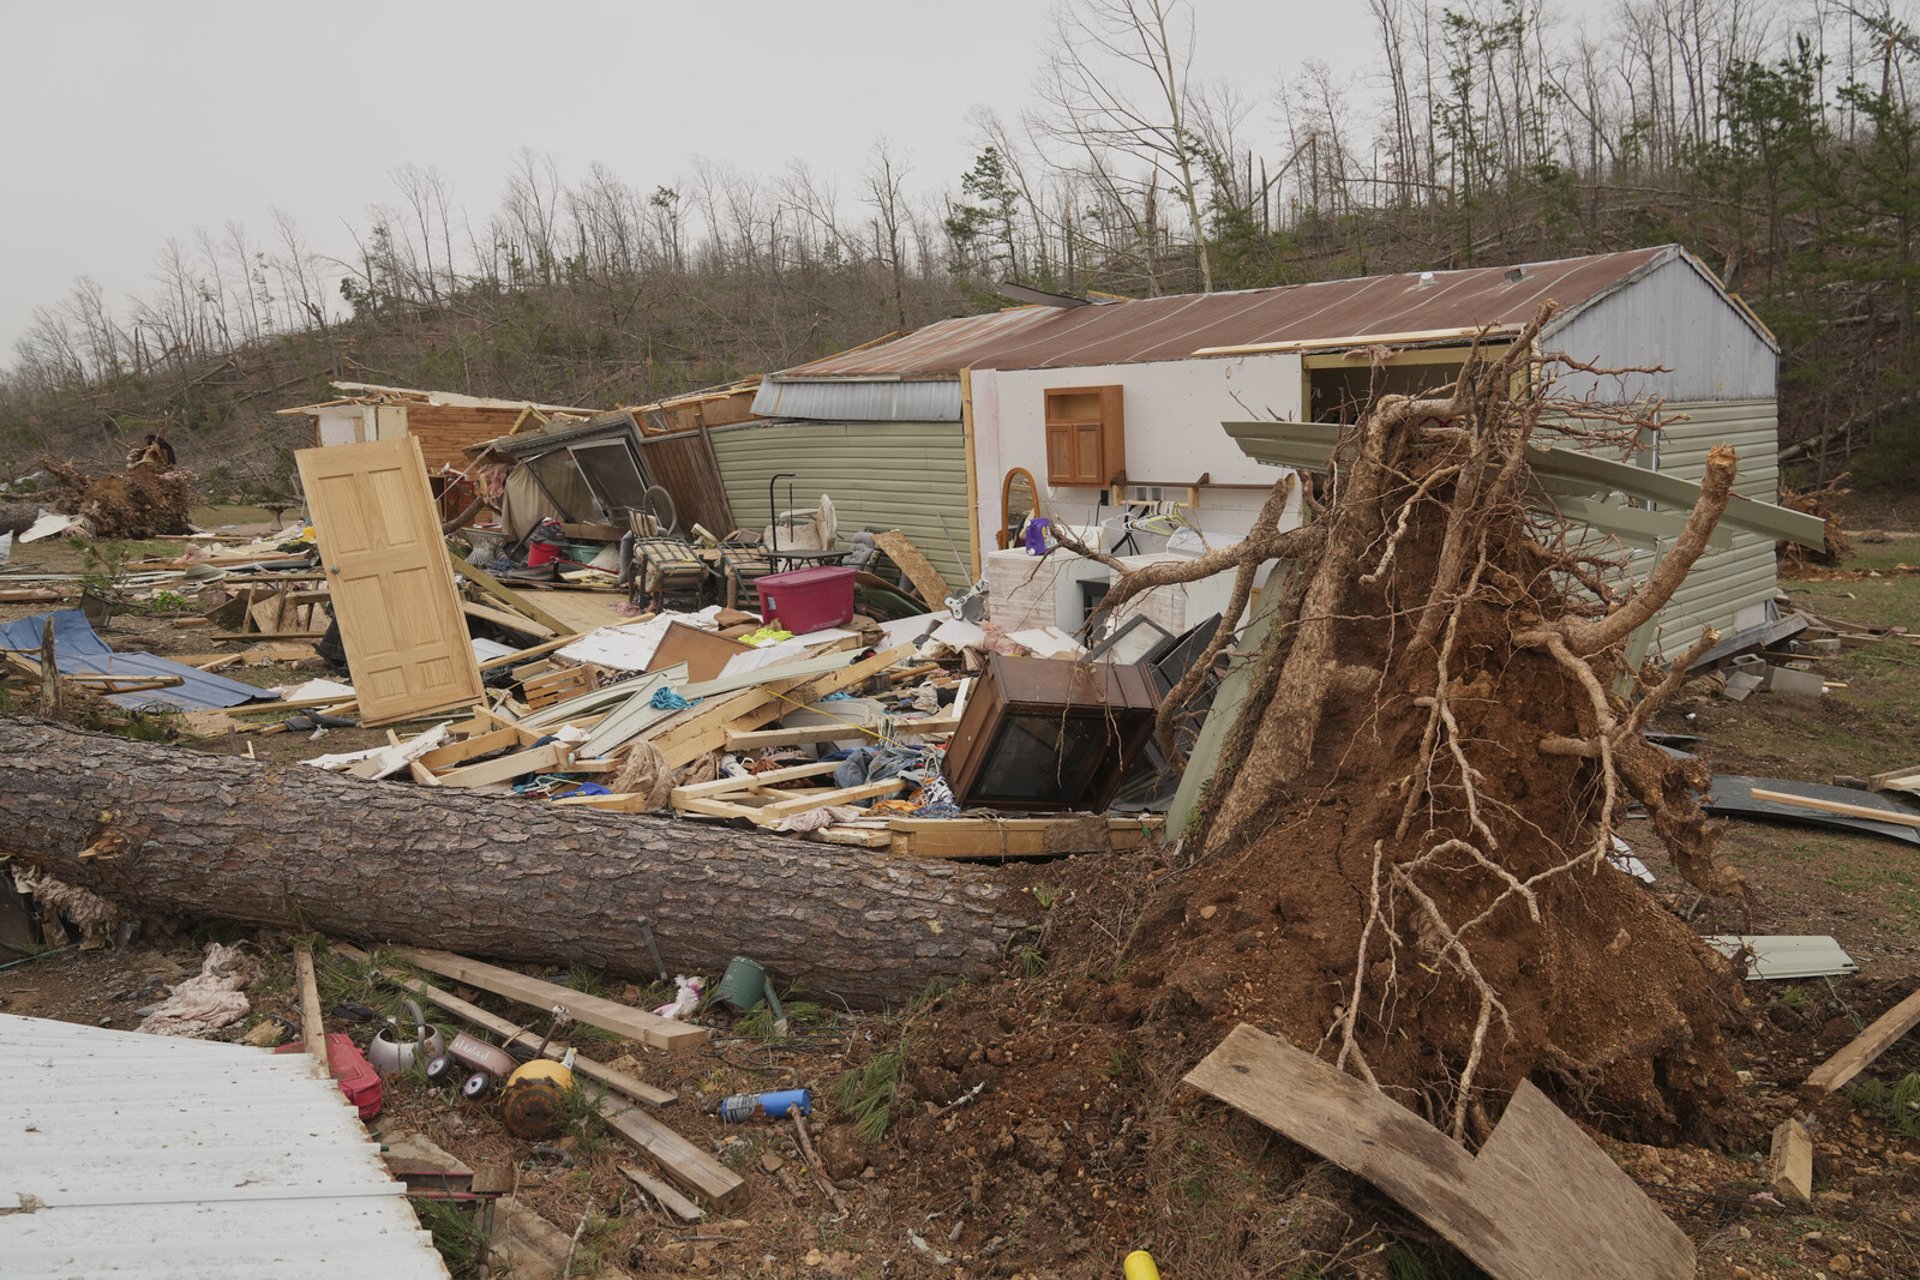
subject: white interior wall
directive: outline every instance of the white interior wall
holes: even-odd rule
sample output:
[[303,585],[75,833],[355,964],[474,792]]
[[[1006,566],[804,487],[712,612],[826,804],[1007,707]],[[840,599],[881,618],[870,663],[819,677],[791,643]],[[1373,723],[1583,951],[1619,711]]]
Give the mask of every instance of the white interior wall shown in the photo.
[[[1246,457],[1220,427],[1222,421],[1267,418],[1296,421],[1300,416],[1301,360],[1294,352],[1251,356],[1037,370],[977,370],[971,375],[974,425],[974,461],[978,506],[974,517],[988,551],[999,523],[1002,481],[1009,468],[1026,467],[1039,485],[1044,514],[1078,525],[1115,517],[1116,508],[1100,506],[1098,488],[1047,485],[1044,392],[1047,388],[1119,384],[1123,389],[1127,474],[1131,483],[1186,486],[1208,473],[1212,486],[1248,485],[1244,488],[1202,488],[1196,517],[1204,529],[1237,538],[1247,533],[1277,474]],[[1289,509],[1288,524],[1299,523],[1298,500]],[[1168,496],[1185,501],[1184,486]]]
[[372,407],[347,405],[334,407],[315,413],[316,441],[319,446],[360,443],[372,438],[369,421],[372,415]]

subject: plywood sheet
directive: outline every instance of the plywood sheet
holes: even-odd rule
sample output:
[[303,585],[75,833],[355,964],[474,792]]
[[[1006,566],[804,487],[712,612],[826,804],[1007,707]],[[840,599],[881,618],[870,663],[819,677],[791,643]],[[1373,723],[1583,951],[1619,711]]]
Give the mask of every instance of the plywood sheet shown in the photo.
[[564,630],[580,634],[599,628],[627,623],[629,619],[615,612],[615,607],[625,602],[626,596],[619,592],[547,591],[524,590],[507,586],[508,592],[517,599],[529,603],[561,622]]
[[1283,1041],[1242,1024],[1184,1079],[1190,1083],[1375,1185],[1432,1226],[1496,1280],[1528,1280],[1569,1274],[1570,1260],[1585,1280],[1686,1280],[1696,1273],[1692,1243],[1586,1135],[1533,1086],[1523,1081],[1478,1158],[1378,1090]]

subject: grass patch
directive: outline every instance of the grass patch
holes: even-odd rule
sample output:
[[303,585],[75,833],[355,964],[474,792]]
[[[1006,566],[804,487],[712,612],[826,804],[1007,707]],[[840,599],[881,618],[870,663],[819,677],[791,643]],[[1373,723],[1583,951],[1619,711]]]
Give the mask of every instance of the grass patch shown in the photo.
[[441,1256],[454,1280],[467,1280],[480,1274],[478,1260],[485,1237],[467,1210],[452,1202],[412,1198],[411,1202],[421,1226],[429,1232],[435,1249]]
[[1907,1139],[1920,1138],[1920,1072],[1908,1074],[1892,1084],[1875,1078],[1867,1078],[1847,1091],[1857,1110],[1879,1117],[1894,1134]]
[[830,1095],[838,1108],[852,1117],[858,1137],[868,1144],[879,1142],[889,1125],[892,1105],[897,1098],[900,1078],[906,1059],[908,1041],[904,1036],[893,1049],[876,1057],[863,1066],[854,1068],[842,1075],[831,1087]]

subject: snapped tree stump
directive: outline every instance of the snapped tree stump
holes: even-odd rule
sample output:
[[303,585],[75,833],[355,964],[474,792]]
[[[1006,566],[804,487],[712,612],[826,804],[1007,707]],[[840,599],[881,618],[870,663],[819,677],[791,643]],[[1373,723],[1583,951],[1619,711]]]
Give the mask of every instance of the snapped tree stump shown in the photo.
[[637,920],[650,922],[666,965],[680,971],[718,973],[735,954],[752,956],[784,982],[865,1008],[908,999],[932,981],[989,977],[1031,924],[1021,896],[974,868],[813,850],[793,840],[682,820],[591,812],[512,797],[357,780],[302,766],[214,756],[21,718],[0,718],[0,851],[145,914],[311,929],[374,943],[396,941],[505,960],[582,965],[617,976],[651,978],[656,972]]

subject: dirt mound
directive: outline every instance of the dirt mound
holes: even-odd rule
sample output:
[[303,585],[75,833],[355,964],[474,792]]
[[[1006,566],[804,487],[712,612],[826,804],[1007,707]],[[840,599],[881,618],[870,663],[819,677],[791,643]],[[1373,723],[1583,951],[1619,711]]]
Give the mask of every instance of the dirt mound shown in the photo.
[[96,537],[107,539],[137,539],[191,532],[189,513],[199,499],[193,473],[154,461],[142,461],[124,469],[90,477],[69,465],[43,460],[42,465],[52,479],[47,505],[56,512],[84,517],[89,521]]

